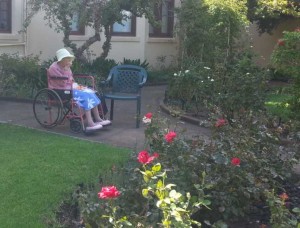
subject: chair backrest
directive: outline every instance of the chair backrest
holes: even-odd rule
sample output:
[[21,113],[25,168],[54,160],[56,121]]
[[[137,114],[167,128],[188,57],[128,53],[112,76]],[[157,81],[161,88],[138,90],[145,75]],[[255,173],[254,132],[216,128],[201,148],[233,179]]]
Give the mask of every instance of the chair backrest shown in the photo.
[[147,74],[146,70],[142,67],[134,65],[120,65],[113,67],[110,72],[109,77],[111,80],[112,92],[129,93],[138,93],[140,92],[140,88],[146,83],[147,78]]

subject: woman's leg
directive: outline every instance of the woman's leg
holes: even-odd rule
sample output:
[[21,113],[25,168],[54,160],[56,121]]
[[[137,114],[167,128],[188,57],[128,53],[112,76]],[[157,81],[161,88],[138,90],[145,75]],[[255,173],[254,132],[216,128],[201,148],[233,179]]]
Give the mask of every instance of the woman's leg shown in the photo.
[[97,106],[92,109],[92,113],[96,122],[104,126],[106,125],[110,125],[111,123],[111,121],[107,120],[100,119],[102,118],[100,117],[98,108]]
[[91,111],[92,110],[86,110],[85,113],[87,121],[87,125],[90,127],[95,125],[95,124],[92,118]]
[[98,108],[96,105],[93,109],[92,107],[92,113],[94,118],[96,122],[101,122],[102,120],[100,117]]

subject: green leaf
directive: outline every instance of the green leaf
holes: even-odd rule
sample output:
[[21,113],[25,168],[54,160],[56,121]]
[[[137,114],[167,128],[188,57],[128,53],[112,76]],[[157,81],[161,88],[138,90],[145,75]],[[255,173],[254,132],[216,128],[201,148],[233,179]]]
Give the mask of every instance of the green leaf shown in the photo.
[[157,189],[161,189],[163,187],[163,183],[162,180],[158,180],[156,186]]
[[162,164],[158,163],[152,167],[152,171],[155,172],[159,172],[161,169],[161,165]]
[[142,191],[142,195],[146,198],[148,198],[149,190],[147,189],[143,189]]

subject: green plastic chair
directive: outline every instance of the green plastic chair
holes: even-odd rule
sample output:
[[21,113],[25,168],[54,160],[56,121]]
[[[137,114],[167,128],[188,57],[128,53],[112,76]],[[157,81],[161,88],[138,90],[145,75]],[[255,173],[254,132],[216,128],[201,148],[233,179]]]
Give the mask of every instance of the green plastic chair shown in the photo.
[[110,120],[113,120],[114,106],[114,100],[136,100],[137,104],[136,115],[136,128],[139,128],[140,121],[141,107],[141,89],[147,81],[147,74],[146,70],[142,67],[134,65],[118,65],[111,69],[107,79],[101,83],[104,88],[103,91],[103,95],[105,99],[111,99],[110,112]]

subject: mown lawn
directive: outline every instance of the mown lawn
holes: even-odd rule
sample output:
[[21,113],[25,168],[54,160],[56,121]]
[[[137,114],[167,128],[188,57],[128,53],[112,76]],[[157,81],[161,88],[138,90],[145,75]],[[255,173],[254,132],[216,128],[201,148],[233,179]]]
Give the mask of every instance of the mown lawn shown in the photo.
[[292,97],[292,95],[288,92],[289,91],[284,89],[284,87],[273,88],[267,95],[267,98],[265,103],[267,110],[271,115],[276,117],[281,118],[282,121],[286,121],[290,120],[293,116],[293,114],[289,108],[289,101]]
[[69,199],[71,194],[78,184],[83,183],[96,183],[100,174],[104,172],[114,165],[119,164],[127,160],[130,152],[128,149],[112,147],[107,145],[89,142],[67,137],[16,126],[5,124],[0,124],[0,165],[1,169],[0,176],[0,193],[1,197],[0,210],[0,227],[45,227],[45,221],[50,218],[63,200]]

